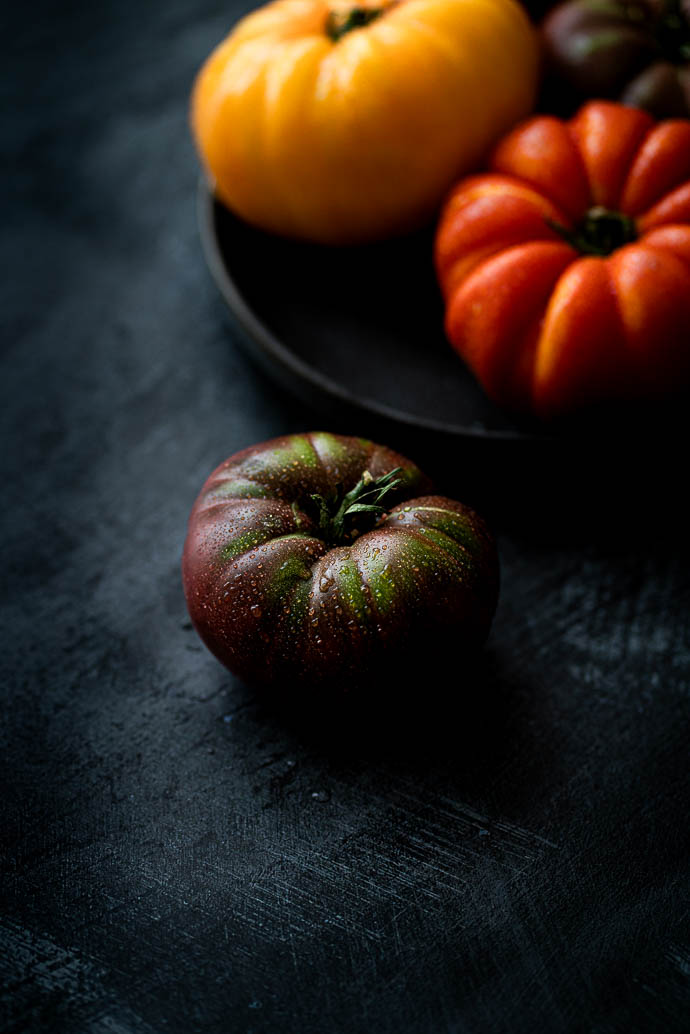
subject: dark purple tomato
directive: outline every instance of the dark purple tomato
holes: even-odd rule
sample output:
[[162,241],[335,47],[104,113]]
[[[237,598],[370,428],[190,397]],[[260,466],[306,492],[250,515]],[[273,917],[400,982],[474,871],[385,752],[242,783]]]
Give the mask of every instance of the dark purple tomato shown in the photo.
[[557,101],[567,97],[571,107],[579,106],[583,99],[595,97],[614,99],[628,105],[644,108],[658,118],[690,116],[690,0],[567,0],[548,13],[541,29],[545,54],[546,82],[543,92],[544,103],[548,108],[550,96]]
[[306,433],[278,438],[237,453],[218,467],[207,480],[192,510],[183,557],[184,588],[190,615],[201,638],[222,663],[249,684],[278,687],[287,682],[346,690],[421,658],[434,670],[437,649],[447,649],[461,672],[464,657],[472,655],[488,634],[497,599],[498,569],[495,545],[481,517],[461,503],[431,494],[428,479],[406,458],[367,440],[324,433]]

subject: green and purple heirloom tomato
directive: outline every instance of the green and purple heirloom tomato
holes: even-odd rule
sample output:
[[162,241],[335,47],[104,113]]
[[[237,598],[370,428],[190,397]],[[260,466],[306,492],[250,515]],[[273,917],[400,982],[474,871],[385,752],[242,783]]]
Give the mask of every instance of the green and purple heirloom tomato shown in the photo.
[[584,98],[599,97],[618,100],[628,105],[643,108],[659,118],[690,116],[690,0],[567,0],[549,13],[542,26],[548,81],[544,94],[546,100],[564,86],[572,92],[572,105],[577,106]]
[[235,454],[218,467],[206,482],[191,513],[183,560],[183,579],[189,613],[201,638],[220,661],[249,684],[269,686],[289,681],[347,689],[373,674],[427,654],[439,646],[448,648],[459,663],[486,639],[497,601],[498,569],[495,545],[482,519],[464,504],[428,493],[430,482],[410,460],[368,440],[325,433],[308,433],[277,438]]

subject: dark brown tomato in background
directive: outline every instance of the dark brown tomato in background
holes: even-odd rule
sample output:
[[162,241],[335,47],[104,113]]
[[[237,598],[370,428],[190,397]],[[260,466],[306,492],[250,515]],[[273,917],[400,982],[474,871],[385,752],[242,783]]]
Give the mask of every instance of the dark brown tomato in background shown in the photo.
[[545,73],[541,106],[544,110],[573,111],[584,99],[593,97],[619,100],[625,104],[643,108],[659,118],[690,116],[690,0],[568,0],[553,9],[544,20],[541,27],[544,52]]
[[384,680],[409,662],[434,664],[436,651],[443,650],[461,667],[488,635],[497,599],[498,567],[495,545],[482,519],[463,504],[427,493],[431,485],[414,463],[389,449],[363,439],[322,433],[286,436],[243,450],[220,465],[207,480],[192,510],[183,557],[183,579],[188,608],[197,631],[216,658],[249,684],[280,689],[287,684],[348,690],[373,678]]

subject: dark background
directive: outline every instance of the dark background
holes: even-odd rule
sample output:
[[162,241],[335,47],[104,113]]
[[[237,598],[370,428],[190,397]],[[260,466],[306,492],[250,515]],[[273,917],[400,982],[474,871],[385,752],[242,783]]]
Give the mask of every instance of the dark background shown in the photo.
[[[337,426],[274,389],[244,358],[201,256],[195,217],[196,162],[187,127],[187,97],[197,66],[248,4],[155,0],[146,4],[13,4],[5,16],[2,229],[2,633],[0,1029],[8,1034],[45,1031],[91,1034],[328,1031],[482,1034],[682,1032],[690,1029],[690,925],[688,921],[688,524],[674,489],[688,480],[686,443],[663,441],[631,462],[623,492],[555,468],[538,471],[546,499],[517,491],[490,505],[502,559],[503,596],[479,673],[447,677],[448,692],[468,706],[448,713],[430,706],[427,684],[412,687],[412,715],[333,738],[268,711],[204,651],[187,621],[178,570],[187,514],[206,474],[231,452],[274,435],[317,427],[360,434],[369,428]],[[447,474],[442,490],[463,495],[462,463],[414,454]]]

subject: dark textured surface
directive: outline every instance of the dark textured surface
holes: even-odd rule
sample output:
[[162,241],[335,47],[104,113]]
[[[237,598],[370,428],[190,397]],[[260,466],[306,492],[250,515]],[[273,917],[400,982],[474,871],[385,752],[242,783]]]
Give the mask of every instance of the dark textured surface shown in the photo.
[[[186,98],[194,70],[233,17],[225,3],[176,1],[144,5],[15,5],[6,24],[3,167],[11,170],[3,192],[2,373],[3,514],[1,826],[0,1027],[4,1033],[141,1034],[208,1032],[340,1031],[481,1034],[682,1032],[690,1027],[690,930],[688,920],[688,552],[685,518],[669,522],[669,492],[649,506],[649,467],[641,461],[624,504],[578,485],[588,520],[568,523],[562,514],[537,523],[517,520],[530,501],[522,496],[494,511],[503,565],[502,597],[484,663],[473,677],[451,672],[447,686],[477,705],[431,714],[427,686],[419,686],[406,721],[374,716],[336,735],[268,711],[206,653],[189,627],[180,590],[179,560],[188,511],[207,473],[229,453],[264,438],[326,422],[271,389],[236,350],[222,304],[203,265],[195,223],[196,164],[186,129]],[[442,491],[462,493],[463,457],[449,467]]]

